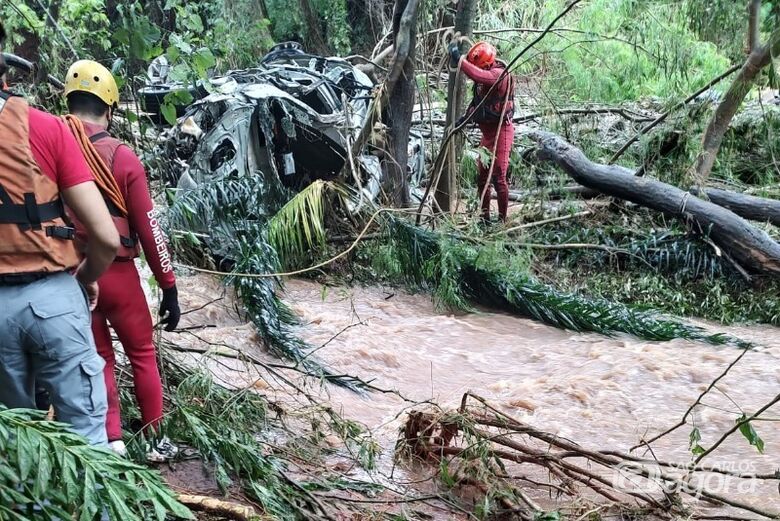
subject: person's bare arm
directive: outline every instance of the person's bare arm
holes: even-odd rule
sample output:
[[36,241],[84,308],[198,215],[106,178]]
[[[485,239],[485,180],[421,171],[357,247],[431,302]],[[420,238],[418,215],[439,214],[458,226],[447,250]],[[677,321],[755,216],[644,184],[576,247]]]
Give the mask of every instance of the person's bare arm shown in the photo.
[[88,238],[85,260],[79,267],[75,275],[80,282],[85,285],[95,282],[114,260],[119,244],[119,235],[98,188],[94,182],[86,182],[73,186],[62,191],[62,196],[65,202],[85,228]]

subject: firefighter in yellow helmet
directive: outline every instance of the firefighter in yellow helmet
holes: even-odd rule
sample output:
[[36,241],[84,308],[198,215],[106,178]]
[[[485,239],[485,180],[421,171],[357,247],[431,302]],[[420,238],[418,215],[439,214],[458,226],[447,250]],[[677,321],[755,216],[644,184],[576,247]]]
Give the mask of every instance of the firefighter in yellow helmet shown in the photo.
[[[125,144],[107,133],[118,100],[118,89],[112,74],[103,66],[93,61],[82,60],[73,64],[67,72],[65,92],[69,112],[81,121],[89,141],[110,171],[126,211],[121,213],[108,197],[107,202],[120,237],[121,245],[115,261],[99,280],[101,299],[92,315],[92,329],[99,354],[106,360],[105,377],[108,395],[107,433],[111,448],[121,454],[125,452],[122,436],[118,394],[114,372],[115,360],[109,325],[114,329],[132,366],[135,392],[147,434],[155,434],[163,414],[162,387],[153,340],[153,323],[133,258],[138,257],[141,248],[163,294],[159,312],[168,332],[176,328],[180,315],[176,285],[171,257],[150,196],[145,170],[135,153]],[[176,454],[176,447],[166,438],[160,438],[148,449],[149,460],[158,461],[168,459]]]

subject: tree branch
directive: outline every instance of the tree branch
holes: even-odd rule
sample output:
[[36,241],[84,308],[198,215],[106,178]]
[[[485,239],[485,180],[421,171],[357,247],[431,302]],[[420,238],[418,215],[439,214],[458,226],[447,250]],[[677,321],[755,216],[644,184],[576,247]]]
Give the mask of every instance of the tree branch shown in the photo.
[[740,65],[734,65],[717,77],[712,80],[689,96],[684,100],[676,104],[672,108],[660,115],[654,120],[643,128],[620,148],[609,160],[607,164],[612,164],[624,154],[627,149],[644,135],[668,118],[668,116],[690,102],[703,93],[733,73],[740,69]]
[[766,44],[762,46],[757,46],[750,54],[718,106],[709,123],[702,140],[702,149],[697,158],[693,168],[692,173],[698,185],[702,186],[711,173],[717,155],[724,136],[732,120],[751,88],[759,72],[769,64],[774,56],[780,54],[780,28],[775,28]]
[[760,20],[761,0],[750,0],[747,8],[748,12],[747,48],[749,54],[758,48],[760,44],[759,26]]

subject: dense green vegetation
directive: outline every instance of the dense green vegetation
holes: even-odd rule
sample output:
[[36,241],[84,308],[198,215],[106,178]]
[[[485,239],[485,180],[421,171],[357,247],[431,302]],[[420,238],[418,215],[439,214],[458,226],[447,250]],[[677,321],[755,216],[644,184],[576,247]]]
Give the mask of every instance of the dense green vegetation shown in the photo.
[[147,468],[118,457],[111,451],[91,447],[81,438],[69,432],[63,424],[47,421],[45,411],[10,410],[0,406],[0,520],[41,520],[64,519],[92,520],[104,513],[115,519],[132,521],[165,520],[168,513],[187,520],[193,518],[189,510],[178,502],[162,481],[158,473]]
[[[181,0],[118,2],[99,0],[56,0],[48,3],[57,29],[37,2],[7,2],[0,6],[0,12],[12,35],[10,49],[43,64],[49,71],[61,76],[74,57],[92,57],[109,65],[119,58],[123,64],[115,72],[133,75],[142,72],[144,63],[163,52],[172,61],[179,79],[203,72],[213,66],[222,69],[253,66],[274,41],[295,40],[310,41],[310,32],[318,29],[325,41],[327,50],[335,54],[368,53],[384,32],[378,25],[388,20],[392,6],[380,7],[372,20],[364,10],[369,3],[357,0],[308,1],[320,23],[311,26],[300,9],[304,2],[213,0],[189,3]],[[688,0],[679,4],[649,0],[591,0],[580,5],[535,50],[524,58],[520,72],[538,79],[546,97],[557,103],[574,100],[604,102],[632,101],[647,96],[665,99],[679,97],[721,72],[730,61],[738,59],[742,48],[744,8],[740,2]],[[509,59],[535,34],[530,32],[548,23],[566,4],[565,0],[505,2],[501,0],[481,0],[475,27]],[[420,31],[433,31],[425,45],[437,45],[440,26],[452,22],[452,3],[441,0],[425,1],[420,23]],[[366,30],[366,23],[374,23],[373,29]],[[769,2],[765,10],[776,9]]]
[[[559,172],[527,157],[532,144],[521,137],[512,159],[512,186],[527,198],[506,228],[477,226],[474,154],[464,154],[461,186],[467,212],[455,219],[439,219],[435,231],[413,226],[407,216],[372,209],[344,217],[349,191],[337,183],[315,183],[296,196],[272,176],[217,180],[176,198],[167,214],[179,262],[254,275],[225,277],[272,352],[293,362],[295,370],[363,392],[364,383],[321,366],[295,332],[296,319],[276,295],[282,279],[273,273],[312,265],[345,251],[343,241],[331,245],[329,235],[351,238],[367,230],[373,236],[316,274],[368,283],[387,282],[431,293],[439,305],[464,310],[480,305],[524,315],[559,327],[610,334],[625,333],[660,341],[679,338],[746,347],[742,341],[693,326],[676,317],[701,317],[727,324],[752,321],[780,325],[780,283],[776,280],[745,281],[739,271],[702,238],[652,212],[612,201],[590,209],[590,214],[514,231],[512,226],[580,212],[587,206],[575,196],[554,193],[572,181]],[[369,56],[385,47],[393,3],[368,0],[210,0],[202,1],[14,0],[0,3],[0,14],[11,36],[9,48],[61,78],[74,58],[94,58],[112,68],[122,87],[124,100],[131,104],[151,59],[164,55],[170,61],[173,79],[187,84],[230,69],[255,66],[273,43],[295,39],[316,53]],[[583,0],[518,65],[520,110],[546,113],[534,123],[565,135],[596,161],[604,162],[645,123],[615,116],[561,116],[555,109],[610,104],[659,114],[744,58],[745,5],[727,0]],[[186,515],[154,473],[91,450],[57,425],[41,422],[41,414],[0,411],[1,502],[28,504],[27,519],[50,510],[66,518],[77,513],[84,520],[104,507],[122,519],[165,517],[165,511]],[[172,364],[169,373],[167,431],[198,451],[223,491],[234,485],[269,513],[283,519],[303,519],[319,507],[306,490],[334,485],[315,482],[300,485],[286,477],[283,459],[268,452],[259,434],[280,427],[268,418],[269,402],[253,393],[219,387],[206,373]],[[762,74],[727,134],[710,181],[715,185],[775,198],[780,194],[780,111],[759,95],[776,86],[773,66]],[[694,184],[689,170],[700,148],[702,134],[726,81],[684,108],[628,150],[619,163],[686,190]],[[480,0],[475,25],[478,37],[496,43],[503,58],[510,60],[566,6],[566,0]],[[453,24],[453,2],[426,0],[418,17],[417,77],[421,97],[443,102],[447,86],[440,81],[444,60],[443,29]],[[376,449],[356,425],[327,410],[328,428],[356,447],[370,468]],[[57,91],[47,86],[21,86],[36,102],[54,110],[62,109]],[[149,157],[154,156],[154,125],[141,120],[139,142]],[[762,35],[777,24],[780,2],[764,2]],[[324,434],[312,418],[311,444],[299,448],[307,459]],[[191,95],[179,90],[167,99],[166,119],[173,121],[173,103],[191,101]],[[140,111],[128,109],[118,126],[129,135]],[[156,194],[162,193],[157,162],[153,162]],[[433,131],[430,150],[438,151],[438,135]],[[777,240],[777,228],[758,224]],[[68,455],[53,461],[47,453],[59,451]],[[105,487],[92,495],[91,482]]]

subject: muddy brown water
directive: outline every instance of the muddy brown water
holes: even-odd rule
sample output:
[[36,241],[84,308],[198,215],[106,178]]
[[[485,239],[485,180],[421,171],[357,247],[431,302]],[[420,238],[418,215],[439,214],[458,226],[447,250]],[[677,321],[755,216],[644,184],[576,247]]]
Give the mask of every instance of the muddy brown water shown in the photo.
[[[490,312],[456,315],[435,309],[428,295],[413,295],[391,288],[326,288],[311,281],[289,280],[282,297],[301,318],[300,335],[318,349],[315,356],[337,372],[356,375],[382,388],[396,390],[412,401],[431,400],[443,406],[456,408],[466,390],[484,396],[505,412],[540,429],[574,440],[589,449],[627,450],[645,436],[653,435],[676,423],[696,398],[739,354],[736,349],[683,341],[649,342],[626,336],[611,338],[596,334],[564,331],[526,319]],[[750,414],[777,395],[780,388],[780,329],[766,326],[724,327],[706,326],[747,339],[763,346],[743,358],[694,413],[705,448],[728,430],[743,411]],[[392,450],[409,403],[393,394],[373,393],[365,397],[330,386],[327,399],[347,417],[364,423],[384,448],[378,472],[386,476],[392,469]],[[767,420],[754,424],[765,445],[765,454],[759,454],[738,432],[706,460],[729,471],[772,472],[780,468],[780,406],[767,412]],[[186,316],[182,325],[211,322],[214,326],[197,334],[218,342],[244,346],[257,340],[252,328],[236,317],[229,299]],[[219,296],[219,284],[209,279],[199,276],[181,278],[180,289],[187,310]],[[687,426],[653,445],[656,458],[689,462],[688,437],[691,428]],[[758,484],[738,490],[739,498],[780,512],[777,485]],[[258,381],[255,386],[265,390],[266,385]],[[718,490],[717,479],[708,484]],[[176,335],[182,342],[187,335]]]

